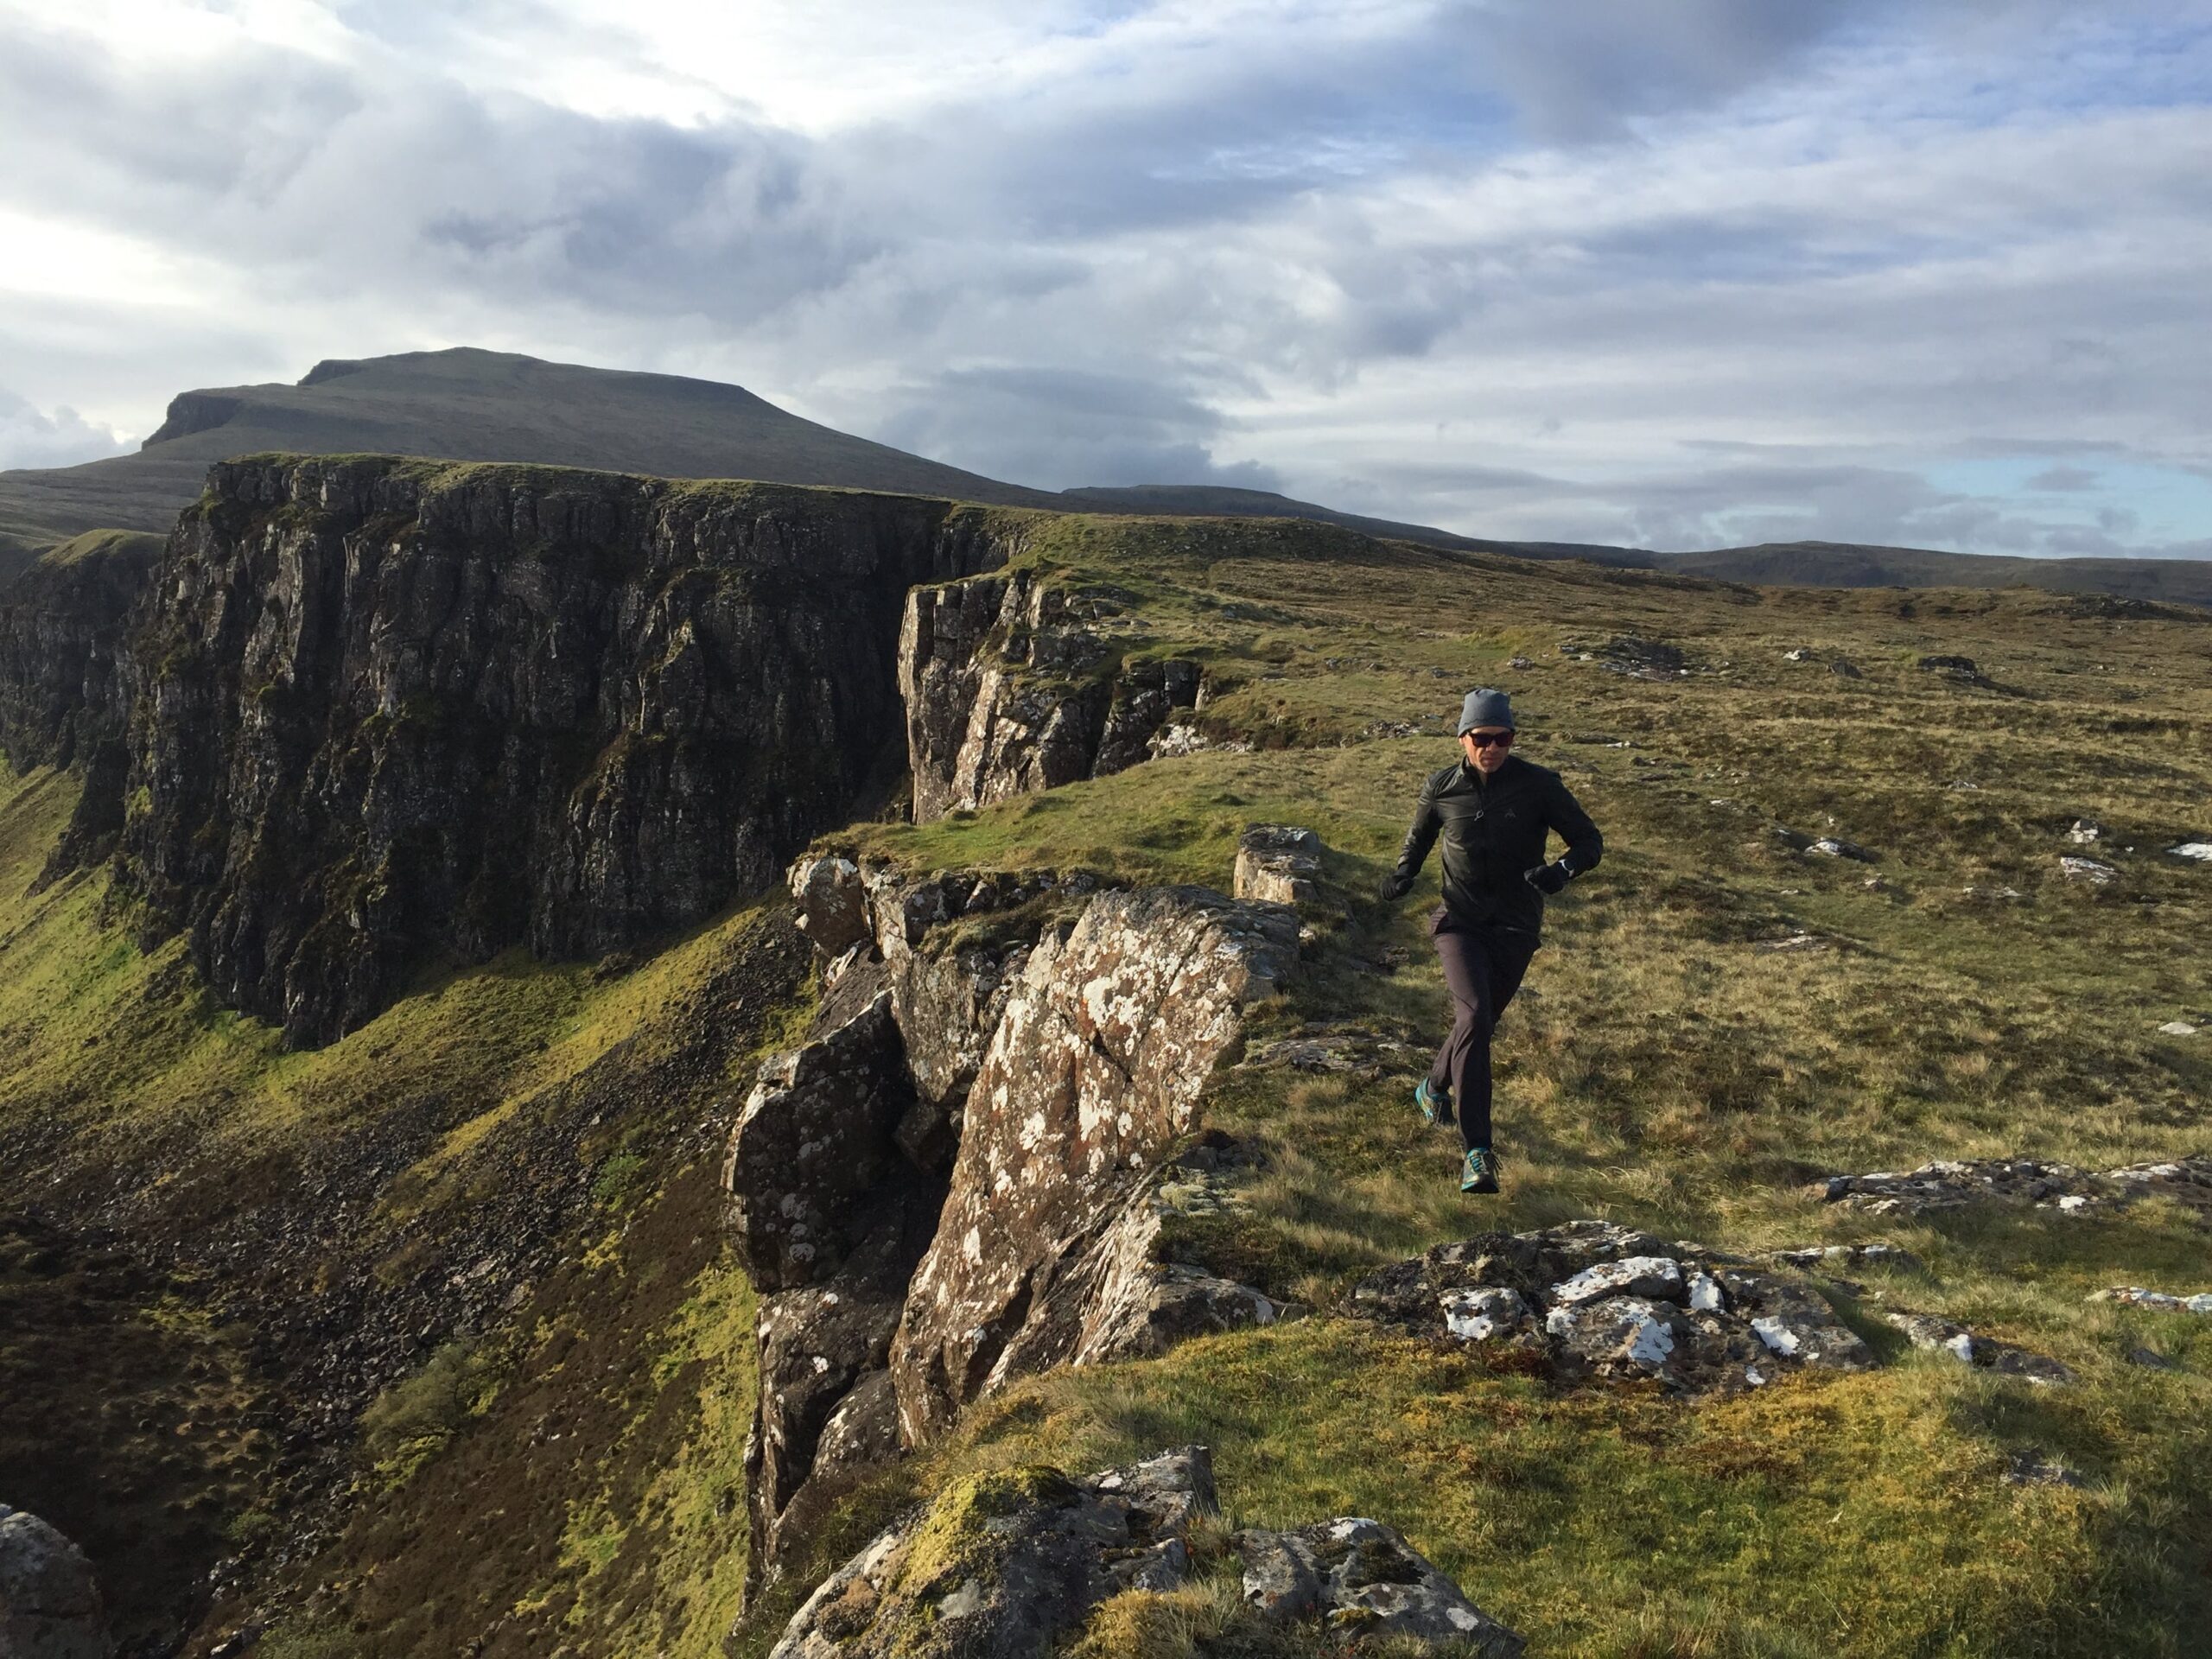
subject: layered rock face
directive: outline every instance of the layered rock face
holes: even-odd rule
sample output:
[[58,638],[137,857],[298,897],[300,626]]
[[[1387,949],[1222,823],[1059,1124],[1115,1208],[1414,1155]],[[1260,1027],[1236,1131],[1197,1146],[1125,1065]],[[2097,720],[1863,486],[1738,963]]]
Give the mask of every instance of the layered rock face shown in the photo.
[[128,619],[144,588],[160,543],[149,536],[118,534],[84,539],[82,550],[41,561],[0,594],[0,750],[17,772],[44,766],[67,766],[90,760],[101,746],[121,739],[126,710],[119,662]]
[[1121,613],[1133,596],[1107,589],[1070,591],[1019,571],[916,590],[908,600],[897,655],[899,687],[905,701],[916,821],[1127,768],[1149,757],[1172,714],[1199,705],[1203,689],[1200,664],[1183,658],[1122,664],[1101,624]]
[[735,1248],[760,1290],[760,1398],[750,1454],[754,1573],[772,1571],[782,1548],[864,1470],[939,1431],[963,1404],[1011,1375],[1154,1351],[1179,1336],[1272,1319],[1277,1309],[1260,1293],[1156,1259],[1161,1225],[1150,1196],[1215,1065],[1239,1047],[1249,1007],[1274,991],[1296,957],[1295,915],[1196,888],[1111,891],[1085,872],[947,873],[921,877],[835,857],[804,860],[791,873],[802,925],[823,956],[829,990],[807,1044],[765,1065],[732,1139],[725,1175]]
[[1001,563],[1007,548],[985,514],[919,499],[510,468],[435,468],[391,460],[276,460],[217,466],[206,499],[179,522],[142,616],[130,668],[129,816],[122,837],[123,876],[145,897],[156,928],[188,928],[197,962],[219,997],[282,1025],[295,1045],[326,1041],[371,1018],[433,950],[479,960],[517,943],[550,956],[599,953],[693,921],[767,881],[805,838],[846,817],[904,722],[892,664],[906,590]]
[[56,859],[57,867],[71,867],[104,855],[122,823],[127,698],[122,658],[129,620],[145,588],[161,543],[152,536],[121,532],[82,537],[33,566],[0,594],[0,752],[17,773],[41,766],[78,767],[84,772],[86,787]]

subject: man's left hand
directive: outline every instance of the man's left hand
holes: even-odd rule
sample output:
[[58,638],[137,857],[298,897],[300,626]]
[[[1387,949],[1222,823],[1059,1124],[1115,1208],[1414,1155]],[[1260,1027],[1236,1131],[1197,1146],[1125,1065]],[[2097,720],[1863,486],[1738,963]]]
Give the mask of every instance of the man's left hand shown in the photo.
[[1524,873],[1524,879],[1540,892],[1548,896],[1556,895],[1563,890],[1569,881],[1569,874],[1560,863],[1554,862],[1535,866]]

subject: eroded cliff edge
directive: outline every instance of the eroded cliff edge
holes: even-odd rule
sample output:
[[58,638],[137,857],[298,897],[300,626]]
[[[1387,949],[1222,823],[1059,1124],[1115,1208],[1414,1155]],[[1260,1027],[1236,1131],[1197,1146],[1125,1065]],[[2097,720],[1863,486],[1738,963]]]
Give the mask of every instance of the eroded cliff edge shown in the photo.
[[292,1044],[327,1041],[376,1014],[435,952],[479,961],[518,944],[547,957],[607,952],[693,922],[773,880],[786,858],[899,766],[895,645],[908,589],[998,566],[1019,536],[1019,518],[920,499],[514,467],[460,467],[394,460],[272,458],[218,465],[201,502],[181,517],[137,614],[126,661],[120,879],[144,900],[151,931],[183,931],[215,995],[282,1027]]

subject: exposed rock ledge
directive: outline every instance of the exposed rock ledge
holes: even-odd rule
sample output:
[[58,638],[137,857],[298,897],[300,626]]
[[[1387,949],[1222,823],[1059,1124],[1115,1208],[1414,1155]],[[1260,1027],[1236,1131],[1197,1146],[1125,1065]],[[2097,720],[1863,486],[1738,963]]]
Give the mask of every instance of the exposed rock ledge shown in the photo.
[[1216,1065],[1240,1052],[1249,1008],[1273,995],[1296,958],[1295,912],[1191,887],[1117,892],[1089,874],[957,873],[918,879],[844,859],[804,860],[791,874],[804,928],[830,961],[824,1007],[805,1046],[766,1064],[732,1137],[725,1171],[735,1248],[760,1292],[760,1400],[750,1456],[755,1571],[772,1569],[783,1541],[868,1466],[937,1433],[968,1402],[1014,1375],[1155,1350],[1178,1336],[1271,1319],[1278,1310],[1261,1294],[1155,1258],[1160,1222],[1152,1193]]
[[913,816],[918,822],[1077,780],[1116,772],[1150,757],[1166,737],[1171,715],[1203,706],[1205,689],[1199,664],[1181,658],[1122,664],[1100,624],[1122,611],[1133,596],[1097,586],[1072,591],[1018,571],[915,589],[908,599],[898,652],[899,685],[906,707]]

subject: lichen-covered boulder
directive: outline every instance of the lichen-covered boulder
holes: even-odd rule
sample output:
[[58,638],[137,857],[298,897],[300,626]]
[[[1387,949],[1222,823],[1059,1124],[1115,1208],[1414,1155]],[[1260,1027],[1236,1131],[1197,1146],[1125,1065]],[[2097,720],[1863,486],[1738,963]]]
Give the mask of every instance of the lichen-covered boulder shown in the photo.
[[1582,1221],[1524,1234],[1484,1234],[1382,1269],[1355,1287],[1351,1311],[1417,1334],[1457,1342],[1503,1344],[1541,1355],[1560,1377],[1649,1378],[1674,1393],[1728,1391],[1762,1386],[1783,1371],[1806,1367],[1859,1371],[1876,1363],[1871,1351],[1812,1287],[1690,1243],[1665,1243],[1648,1234],[1601,1221]]
[[79,1548],[40,1516],[0,1504],[0,1659],[107,1659],[113,1649],[106,1618],[91,1564]]
[[1248,1530],[1236,1535],[1246,1604],[1272,1624],[1315,1618],[1342,1637],[1380,1636],[1471,1647],[1489,1659],[1517,1659],[1527,1647],[1523,1638],[1479,1609],[1448,1579],[1391,1528],[1365,1517],[1342,1517],[1291,1531]]
[[1318,896],[1322,871],[1322,842],[1313,830],[1293,826],[1268,825],[1250,828],[1241,836],[1234,869],[1233,891],[1237,898],[1289,905],[1308,903]]
[[1078,1628],[1099,1603],[1125,1589],[1170,1590],[1189,1573],[1191,1525],[1217,1508],[1210,1454],[1193,1445],[1128,1466],[1077,1479],[1043,1465],[990,1472],[956,1480],[927,1505],[892,1525],[817,1589],[788,1624],[771,1659],[1033,1659],[1057,1637]]
[[1138,1186],[1192,1126],[1198,1099],[1217,1063],[1240,1049],[1249,1007],[1273,994],[1296,959],[1296,915],[1284,908],[1242,905],[1201,888],[1173,888],[1098,894],[1067,933],[1050,932],[1034,949],[1014,986],[969,1095],[957,1164],[937,1237],[918,1272],[893,1355],[905,1436],[914,1444],[946,1425],[960,1407],[1010,1376],[1065,1362],[1075,1354],[1106,1268],[1104,1238]]

